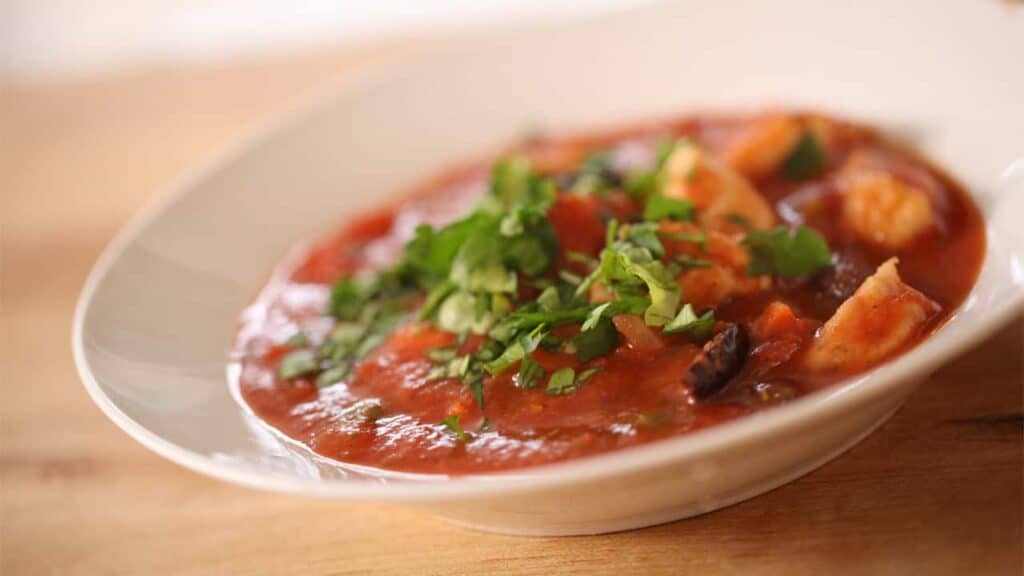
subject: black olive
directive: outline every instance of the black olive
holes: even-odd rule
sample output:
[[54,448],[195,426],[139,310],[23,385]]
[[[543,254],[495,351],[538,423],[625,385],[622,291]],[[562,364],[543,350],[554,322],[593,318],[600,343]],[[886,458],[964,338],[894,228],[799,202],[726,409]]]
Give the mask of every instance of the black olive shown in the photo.
[[740,372],[747,358],[749,347],[749,339],[747,333],[743,327],[736,323],[730,325],[707,342],[684,376],[684,383],[691,385],[697,398],[703,400],[720,392],[730,380]]
[[833,265],[814,277],[812,286],[816,289],[820,297],[832,300],[837,306],[853,295],[866,278],[874,272],[875,267],[871,265],[866,256],[851,250],[837,252],[833,257]]

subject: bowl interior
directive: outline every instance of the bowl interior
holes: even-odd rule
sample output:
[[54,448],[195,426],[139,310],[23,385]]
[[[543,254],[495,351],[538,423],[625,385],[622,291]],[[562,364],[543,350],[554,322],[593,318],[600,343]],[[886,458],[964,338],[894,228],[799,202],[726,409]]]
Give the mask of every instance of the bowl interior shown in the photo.
[[[587,129],[705,109],[757,109],[773,105],[817,108],[890,127],[949,170],[973,192],[989,219],[989,252],[975,291],[943,331],[911,353],[863,378],[761,416],[707,433],[721,440],[865,390],[883,391],[887,381],[927,370],[1012,314],[1024,294],[1024,234],[1014,220],[1024,213],[1024,167],[1016,129],[1024,125],[1024,78],[1013,73],[1024,42],[997,3],[961,3],[937,10],[934,2],[827,4],[810,1],[782,4],[754,2],[695,2],[682,6],[647,8],[566,26],[503,33],[367,76],[187,183],[123,232],[102,258],[84,291],[75,327],[76,356],[90,392],[105,411],[136,438],[170,458],[209,473],[256,485],[343,495],[392,488],[438,489],[438,479],[401,475],[382,476],[320,459],[270,433],[235,401],[225,381],[225,362],[238,315],[289,248],[384,200],[449,163],[486,154],[531,128]],[[667,457],[702,439],[693,436],[640,449]],[[602,457],[609,466],[626,464],[623,454]],[[947,38],[969,36],[970,50]],[[813,24],[844,21],[840,28]],[[459,479],[466,484],[491,480]],[[787,35],[799,41],[776,42]]]

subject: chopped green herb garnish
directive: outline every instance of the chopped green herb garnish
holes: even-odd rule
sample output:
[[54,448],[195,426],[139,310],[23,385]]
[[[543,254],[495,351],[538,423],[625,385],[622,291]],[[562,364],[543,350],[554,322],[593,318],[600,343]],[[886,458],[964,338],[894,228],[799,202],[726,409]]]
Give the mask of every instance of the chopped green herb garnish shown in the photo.
[[686,333],[695,339],[702,340],[708,337],[715,324],[715,317],[713,311],[709,310],[702,315],[698,317],[695,312],[691,304],[687,303],[682,308],[677,316],[670,322],[664,326],[663,331],[667,333]]
[[802,136],[784,161],[781,170],[784,177],[791,179],[799,179],[814,175],[822,171],[827,163],[827,152],[817,138],[809,132]]
[[343,279],[336,283],[332,290],[329,304],[331,313],[339,319],[348,320],[357,318],[364,305],[375,295],[378,288],[376,277],[353,277]]
[[440,305],[456,288],[454,284],[448,281],[439,284],[432,290],[428,294],[425,302],[418,315],[419,320],[424,320],[429,318],[434,315]]
[[435,348],[427,351],[426,355],[428,359],[436,363],[444,363],[453,360],[457,354],[457,350],[453,347],[446,347],[444,348]]
[[546,335],[545,326],[542,324],[532,329],[528,334],[522,336],[506,348],[502,354],[491,362],[486,363],[483,367],[486,371],[492,375],[497,375],[535,351],[540,343]]
[[604,355],[615,349],[619,342],[619,334],[610,319],[604,318],[596,322],[592,328],[582,332],[572,340],[575,347],[577,356],[580,362],[585,362]]
[[639,199],[645,198],[653,194],[657,188],[658,176],[658,170],[652,169],[641,169],[629,173],[624,182],[624,189],[631,197]]
[[542,367],[528,355],[522,359],[518,373],[512,378],[516,387],[529,389],[536,387],[538,381],[544,377],[546,373]]
[[590,255],[579,252],[573,251],[567,251],[565,254],[567,260],[573,262],[592,265],[596,265],[597,261],[592,257]]
[[612,302],[606,302],[593,308],[581,327],[581,331],[585,332],[594,329],[601,320],[606,311],[612,306]]
[[307,349],[301,349],[290,352],[281,359],[278,371],[281,379],[289,380],[312,374],[319,370],[320,366],[314,351]]
[[580,276],[568,270],[563,269],[558,271],[559,278],[568,283],[577,286],[582,284],[583,280]]
[[702,252],[707,252],[707,234],[703,232],[694,232],[690,233],[682,232],[658,232],[661,236],[670,240],[699,244]]
[[589,379],[601,370],[598,368],[591,368],[585,370],[578,375],[575,380],[577,386],[582,383]]
[[310,342],[308,334],[300,329],[287,339],[284,344],[292,348],[301,348],[309,346]]
[[450,415],[442,420],[439,424],[444,427],[450,432],[455,435],[457,439],[464,442],[470,439],[472,437],[463,428],[460,422],[460,415]]
[[672,261],[678,264],[684,269],[701,268],[709,268],[713,265],[711,261],[702,259],[694,258],[685,254],[677,254]]
[[831,265],[831,253],[825,240],[811,228],[800,226],[794,230],[784,227],[779,227],[772,230],[750,230],[743,241],[750,251],[751,259],[747,269],[748,275],[773,275],[794,277],[806,275]]
[[648,222],[649,223],[634,224],[622,227],[625,238],[622,244],[618,248],[626,248],[637,247],[647,249],[655,260],[665,255],[664,247],[658,236],[658,223]]
[[570,393],[576,390],[577,384],[575,378],[575,371],[570,367],[565,367],[557,370],[551,374],[545,393],[548,395],[561,395]]
[[549,286],[543,290],[537,298],[537,302],[541,309],[545,311],[555,310],[561,307],[561,296],[557,287],[555,286]]
[[548,385],[544,394],[553,396],[569,394],[577,390],[581,384],[592,377],[601,370],[598,368],[591,368],[583,371],[577,375],[573,369],[569,367],[565,367],[555,371],[549,379]]
[[693,204],[686,200],[668,197],[659,193],[652,195],[648,198],[644,209],[643,218],[648,221],[656,221],[665,219],[682,221],[687,220],[691,220],[693,216]]
[[620,179],[613,167],[610,152],[601,150],[586,157],[581,163],[571,188],[572,192],[578,194],[601,194],[620,184]]
[[347,376],[351,369],[351,364],[346,362],[342,362],[320,373],[315,381],[316,388],[324,388],[340,382]]

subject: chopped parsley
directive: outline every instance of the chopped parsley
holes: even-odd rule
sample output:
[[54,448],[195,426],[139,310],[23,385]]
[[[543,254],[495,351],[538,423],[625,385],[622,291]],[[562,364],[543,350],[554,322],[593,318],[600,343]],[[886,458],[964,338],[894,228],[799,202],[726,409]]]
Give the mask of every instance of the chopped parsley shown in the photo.
[[592,368],[584,370],[577,375],[574,369],[570,367],[565,367],[559,369],[552,373],[544,394],[553,396],[564,395],[571,393],[578,389],[580,385],[598,372],[599,368]]
[[279,374],[282,379],[288,380],[311,374],[319,370],[319,364],[316,359],[315,353],[311,350],[305,349],[300,349],[289,353],[283,357],[279,365]]
[[582,363],[609,353],[616,348],[619,342],[619,335],[611,320],[602,317],[588,329],[583,331],[571,340],[575,347],[578,359]]
[[441,420],[439,424],[456,437],[460,441],[464,442],[472,438],[470,434],[465,431],[460,423],[460,415],[451,415]]
[[659,193],[651,195],[648,199],[644,209],[643,218],[648,221],[657,221],[665,219],[670,220],[681,220],[679,221],[691,220],[693,216],[693,207],[692,203],[686,200],[669,197]]
[[831,253],[825,240],[811,228],[801,226],[792,230],[786,227],[778,227],[772,230],[749,230],[743,242],[748,247],[751,257],[747,270],[748,275],[773,275],[791,277],[804,276],[831,265]]
[[702,316],[697,316],[692,305],[688,303],[682,307],[682,308],[676,317],[663,327],[663,331],[667,333],[685,333],[696,339],[701,340],[706,339],[710,334],[714,326],[715,320],[714,312],[711,310],[706,311]]
[[824,170],[827,163],[827,152],[818,139],[808,131],[798,141],[784,161],[781,169],[783,176],[789,179],[799,179],[814,175]]
[[559,369],[552,373],[549,379],[545,394],[550,395],[560,395],[567,394],[575,390],[577,386],[575,375],[575,371],[570,367],[565,367]]
[[673,263],[678,264],[682,270],[697,268],[709,268],[713,266],[711,261],[702,259],[694,258],[685,254],[678,254],[673,259]]
[[309,345],[309,336],[303,330],[298,330],[283,343],[292,348],[301,348]]

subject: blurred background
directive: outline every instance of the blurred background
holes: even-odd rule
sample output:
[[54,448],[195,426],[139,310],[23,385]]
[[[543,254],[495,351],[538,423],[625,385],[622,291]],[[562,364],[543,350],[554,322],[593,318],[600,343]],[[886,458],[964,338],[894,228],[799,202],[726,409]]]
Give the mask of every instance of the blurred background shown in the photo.
[[546,18],[583,16],[642,2],[638,0],[439,0],[307,0],[299,3],[276,0],[4,0],[0,5],[0,75],[18,82],[75,78],[156,64],[222,62],[246,57],[337,46],[403,36],[420,35],[474,28],[478,29]]

